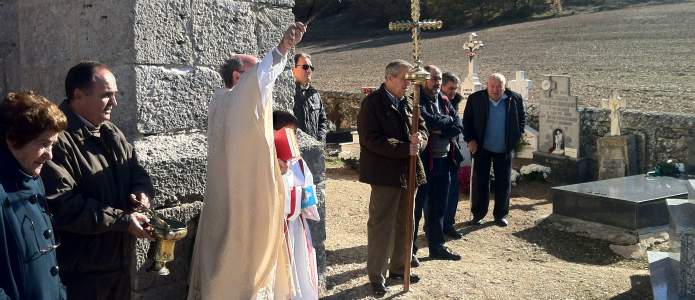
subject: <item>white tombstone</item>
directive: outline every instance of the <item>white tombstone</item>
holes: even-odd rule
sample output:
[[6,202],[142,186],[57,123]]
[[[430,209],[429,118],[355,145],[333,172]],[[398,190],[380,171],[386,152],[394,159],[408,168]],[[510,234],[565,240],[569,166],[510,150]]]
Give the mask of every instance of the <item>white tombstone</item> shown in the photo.
[[463,81],[460,88],[463,97],[458,109],[457,114],[461,117],[463,117],[463,112],[469,95],[484,88],[480,80],[478,75],[477,58],[479,49],[485,45],[482,42],[476,39],[478,35],[475,33],[470,33],[468,42],[464,44],[463,48],[466,49],[466,54],[469,60],[468,73],[466,77]]
[[610,99],[606,100],[604,99],[601,103],[602,108],[610,109],[610,115],[611,125],[610,136],[621,136],[620,125],[620,110],[626,107],[626,100],[620,97],[618,92],[614,90]]
[[577,104],[577,97],[570,95],[570,77],[565,75],[545,75],[545,79],[542,82],[541,87],[543,91],[539,100],[539,143],[540,151],[567,156],[573,158],[578,158],[580,143],[580,127],[581,122]]
[[516,79],[508,81],[508,88],[515,92],[519,93],[522,97],[524,101],[530,101],[529,96],[529,92],[533,85],[533,81],[530,80],[525,77],[525,71],[516,71]]

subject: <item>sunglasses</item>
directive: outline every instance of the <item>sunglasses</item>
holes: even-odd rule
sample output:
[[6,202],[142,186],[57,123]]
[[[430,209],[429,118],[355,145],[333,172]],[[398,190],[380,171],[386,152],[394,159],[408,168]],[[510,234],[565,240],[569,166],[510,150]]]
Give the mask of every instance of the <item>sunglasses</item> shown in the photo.
[[311,69],[313,71],[315,70],[314,66],[305,64],[301,65],[295,65],[295,67],[302,67],[302,69],[306,71],[306,70]]

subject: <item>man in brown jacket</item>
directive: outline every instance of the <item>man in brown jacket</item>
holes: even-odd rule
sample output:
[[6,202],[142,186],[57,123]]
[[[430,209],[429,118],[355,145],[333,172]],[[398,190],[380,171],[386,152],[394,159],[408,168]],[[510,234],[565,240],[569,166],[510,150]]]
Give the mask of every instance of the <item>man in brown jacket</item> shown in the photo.
[[[405,95],[409,82],[404,78],[412,65],[402,60],[396,60],[387,64],[385,72],[385,80],[381,87],[367,96],[362,102],[358,118],[358,131],[360,138],[360,181],[371,185],[368,227],[368,253],[367,266],[371,290],[374,295],[380,297],[386,294],[385,279],[387,267],[390,257],[389,278],[402,281],[404,269],[403,262],[406,252],[404,246],[412,242],[412,237],[405,232],[408,215],[414,213],[407,210],[408,196],[406,191],[410,155],[415,155],[417,159],[417,185],[425,183],[424,169],[417,152],[425,148],[427,141],[427,131],[425,127],[424,120],[420,118],[418,133],[410,135],[412,112],[412,105]],[[419,276],[411,274],[411,282],[419,282]]]
[[138,205],[149,206],[149,198],[153,197],[153,187],[148,174],[138,162],[132,145],[128,143],[124,135],[110,120],[111,111],[117,104],[115,97],[117,90],[115,78],[105,65],[94,62],[82,62],[70,69],[66,79],[66,100],[59,106],[68,118],[68,129],[59,135],[58,141],[53,147],[53,158],[41,174],[44,181],[49,207],[53,214],[58,239],[61,245],[57,250],[60,275],[67,289],[69,299],[129,299],[131,291],[131,270],[134,259],[134,245],[137,238],[146,238],[150,236],[143,226],[149,220],[146,216],[133,210]]

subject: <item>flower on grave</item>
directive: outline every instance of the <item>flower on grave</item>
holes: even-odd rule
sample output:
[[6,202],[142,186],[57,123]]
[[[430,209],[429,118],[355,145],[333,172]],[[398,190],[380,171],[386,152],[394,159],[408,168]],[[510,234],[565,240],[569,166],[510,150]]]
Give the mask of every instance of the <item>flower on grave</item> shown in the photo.
[[683,163],[680,163],[673,159],[669,159],[659,163],[655,166],[653,170],[648,172],[647,175],[652,176],[677,176],[685,172],[685,167]]
[[516,186],[517,184],[518,179],[521,177],[521,174],[517,171],[514,169],[512,169],[510,179],[512,186]]
[[344,164],[349,168],[353,169],[357,169],[359,164],[359,160],[360,156],[358,152],[347,151],[343,151],[338,154],[338,158],[343,161]]
[[531,181],[536,180],[542,181],[547,180],[552,170],[548,167],[542,165],[536,164],[530,164],[521,167],[520,171],[521,177],[525,180]]
[[514,151],[518,153],[518,152],[522,151],[525,146],[530,145],[529,141],[527,141],[523,134],[517,143],[514,148]]
[[470,58],[471,58],[478,55],[478,53],[473,51],[467,50],[466,51],[466,56]]

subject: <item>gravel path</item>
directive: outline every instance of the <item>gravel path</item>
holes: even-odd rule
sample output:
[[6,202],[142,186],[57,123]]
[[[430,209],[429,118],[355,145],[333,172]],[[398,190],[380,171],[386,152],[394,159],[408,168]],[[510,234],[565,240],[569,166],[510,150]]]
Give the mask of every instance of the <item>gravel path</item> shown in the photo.
[[[549,185],[538,183],[523,183],[513,188],[510,217],[510,226],[503,228],[493,226],[489,223],[482,227],[472,228],[462,224],[469,217],[467,195],[462,196],[457,217],[457,227],[464,236],[461,240],[450,241],[446,244],[464,257],[460,262],[429,261],[424,236],[420,236],[419,243],[423,246],[418,254],[422,262],[421,266],[412,270],[423,278],[419,283],[411,285],[411,293],[401,294],[402,285],[396,284],[391,286],[391,292],[385,296],[401,299],[609,299],[651,299],[651,291],[646,260],[625,260],[611,253],[605,242],[582,238],[547,228],[542,221],[553,210],[547,198]],[[358,182],[355,171],[340,169],[329,169],[327,187],[327,242],[328,269],[326,274],[328,290],[321,296],[325,299],[370,299],[366,272],[366,251],[369,186]]]
[[[695,114],[695,29],[695,2],[677,4],[642,6],[603,12],[578,14],[570,16],[489,28],[477,31],[485,45],[481,52],[479,72],[482,79],[494,71],[504,72],[510,80],[516,70],[524,70],[536,84],[531,95],[531,102],[538,98],[542,74],[567,74],[572,76],[572,94],[579,97],[580,105],[599,106],[600,99],[609,97],[612,89],[617,89],[628,101],[628,107],[632,109]],[[316,67],[315,84],[319,89],[328,90],[359,92],[359,87],[378,85],[383,79],[383,69],[387,62],[396,58],[412,60],[409,34],[395,34],[338,40],[316,40],[303,44],[300,50],[311,53]],[[446,71],[454,71],[463,78],[467,72],[467,63],[462,45],[467,38],[467,32],[460,31],[424,32],[422,62],[439,65]]]

